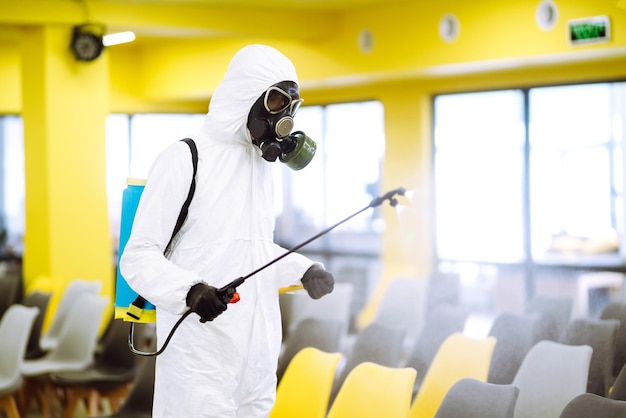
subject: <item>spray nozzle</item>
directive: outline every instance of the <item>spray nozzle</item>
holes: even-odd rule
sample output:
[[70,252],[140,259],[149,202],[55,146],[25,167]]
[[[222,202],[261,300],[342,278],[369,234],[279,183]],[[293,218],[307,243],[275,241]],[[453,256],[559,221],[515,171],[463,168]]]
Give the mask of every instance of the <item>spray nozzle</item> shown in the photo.
[[375,198],[370,203],[369,207],[375,207],[381,205],[385,200],[389,200],[390,206],[394,207],[399,203],[395,197],[397,195],[403,195],[406,193],[406,189],[400,186],[399,188],[389,191],[383,195]]

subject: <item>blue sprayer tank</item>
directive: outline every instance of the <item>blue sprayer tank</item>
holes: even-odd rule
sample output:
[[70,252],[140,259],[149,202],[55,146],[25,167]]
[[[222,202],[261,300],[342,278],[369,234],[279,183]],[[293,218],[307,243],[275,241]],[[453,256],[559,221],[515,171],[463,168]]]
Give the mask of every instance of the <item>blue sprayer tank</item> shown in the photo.
[[140,322],[155,322],[156,313],[154,305],[147,301],[139,319],[133,318],[127,314],[129,307],[136,299],[138,294],[132,290],[120,272],[119,262],[129,238],[137,208],[140,198],[145,186],[145,179],[128,178],[127,181],[127,187],[123,192],[121,214],[117,271],[116,280],[115,307],[115,318],[127,321]]

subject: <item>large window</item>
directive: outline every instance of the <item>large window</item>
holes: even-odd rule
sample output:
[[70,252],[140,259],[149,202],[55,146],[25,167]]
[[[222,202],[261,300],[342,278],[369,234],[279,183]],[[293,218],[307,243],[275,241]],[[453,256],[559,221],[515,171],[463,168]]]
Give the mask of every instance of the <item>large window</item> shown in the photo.
[[443,268],[468,269],[477,277],[486,266],[493,276],[495,266],[509,269],[519,267],[527,279],[527,291],[533,292],[532,277],[544,271],[569,276],[579,274],[580,269],[622,269],[619,242],[625,231],[623,193],[624,176],[623,161],[626,119],[626,83],[620,82],[443,95],[434,98],[434,147],[436,214],[436,251]]
[[2,116],[0,120],[0,232],[1,244],[0,252],[22,254],[25,218],[24,211],[25,185],[24,166],[23,124],[20,116]]
[[503,311],[523,313],[527,299],[537,295],[572,298],[572,316],[594,316],[611,300],[622,300],[621,276],[610,271],[623,272],[626,245],[619,245],[626,233],[623,194],[625,172],[623,166],[626,135],[626,82],[615,82],[443,95],[434,98],[434,168],[437,266],[441,271],[458,273],[461,280],[460,301],[475,312],[473,326],[481,329],[480,336],[488,332],[491,314]]
[[508,91],[438,96],[435,101],[435,159],[437,251],[440,258],[447,259],[495,262],[519,262],[524,260],[523,217],[524,146],[525,130],[523,119],[523,96],[521,91]]
[[119,235],[122,193],[126,186],[128,178],[145,179],[153,161],[160,152],[168,145],[199,129],[204,118],[204,114],[139,114],[135,115],[117,114],[108,115],[106,123],[107,159],[107,195],[109,203],[109,216],[112,235],[116,249]]
[[[283,206],[279,211],[279,227],[277,231],[278,240],[288,245],[295,245],[328,226],[335,224],[368,204],[379,192],[380,169],[384,155],[384,118],[382,106],[379,102],[366,102],[307,107],[301,108],[296,117],[296,128],[303,131],[317,143],[317,152],[312,162],[303,170],[295,172],[284,166],[278,167],[282,173]],[[310,246],[327,251],[346,251],[379,254],[380,217],[377,212],[371,211],[354,218]],[[353,240],[354,234],[359,234],[361,239]]]
[[622,158],[623,126],[626,121],[626,109],[623,102],[626,95],[626,83],[613,83],[531,89],[529,94],[530,112],[530,188],[532,255],[536,259],[548,258],[552,255],[562,253],[578,254],[584,256],[617,251],[617,235],[623,233],[621,188],[622,180]]

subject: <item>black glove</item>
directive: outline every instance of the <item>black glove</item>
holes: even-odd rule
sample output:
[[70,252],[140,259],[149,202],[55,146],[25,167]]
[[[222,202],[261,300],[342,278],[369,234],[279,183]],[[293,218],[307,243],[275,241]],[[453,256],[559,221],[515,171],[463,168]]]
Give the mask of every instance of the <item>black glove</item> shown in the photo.
[[191,308],[191,311],[197,313],[200,317],[201,322],[211,321],[214,319],[227,309],[227,304],[219,298],[217,293],[217,289],[204,283],[198,283],[191,287],[187,295],[186,300],[187,305]]
[[304,288],[312,299],[318,299],[332,291],[334,287],[334,276],[318,264],[314,264],[305,272],[301,280]]

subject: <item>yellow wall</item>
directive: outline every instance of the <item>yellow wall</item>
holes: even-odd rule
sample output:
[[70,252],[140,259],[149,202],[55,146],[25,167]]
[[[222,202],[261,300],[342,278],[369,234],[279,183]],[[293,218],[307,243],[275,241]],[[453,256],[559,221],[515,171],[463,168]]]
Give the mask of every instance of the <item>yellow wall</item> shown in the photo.
[[0,40],[0,113],[5,114],[18,113],[22,110],[21,93],[20,62],[20,48],[15,42],[11,42]]
[[[271,31],[257,32],[262,35],[192,39],[179,37],[110,47],[96,63],[83,64],[83,69],[106,65],[106,71],[91,77],[63,72],[50,75],[70,84],[72,104],[67,110],[71,116],[49,105],[48,110],[70,125],[76,125],[81,137],[96,140],[89,147],[64,148],[64,152],[49,152],[50,165],[59,157],[73,162],[72,169],[87,171],[84,181],[93,187],[82,207],[85,213],[98,213],[97,226],[65,221],[66,217],[49,206],[57,200],[46,194],[38,195],[47,204],[28,207],[27,229],[31,235],[39,217],[50,219],[50,226],[60,219],[70,239],[84,239],[84,233],[76,231],[87,228],[99,244],[97,251],[110,251],[103,244],[109,231],[102,216],[105,193],[104,176],[103,125],[97,122],[86,128],[81,120],[93,120],[94,106],[76,106],[81,100],[78,86],[84,82],[87,89],[81,94],[104,94],[95,112],[205,111],[212,91],[220,80],[232,55],[243,45],[255,42],[269,43],[289,55],[297,66],[306,103],[313,104],[369,99],[378,99],[384,104],[387,146],[382,181],[385,190],[401,186],[419,190],[417,207],[398,220],[390,210],[384,210],[387,225],[383,253],[384,269],[380,289],[395,276],[425,276],[432,268],[432,216],[429,205],[431,193],[431,97],[437,93],[587,81],[626,79],[626,9],[613,0],[555,1],[559,11],[557,25],[549,31],[541,30],[534,21],[538,0],[482,1],[444,0],[435,2],[408,2],[358,10],[343,14],[301,14],[286,25],[280,39],[270,37]],[[29,112],[23,107],[21,62],[23,34],[11,30],[11,25],[0,24],[0,113]],[[608,14],[611,20],[611,42],[573,47],[567,43],[566,24],[569,19]],[[439,20],[446,13],[454,13],[460,21],[460,36],[455,42],[444,42],[437,34]],[[88,267],[64,255],[62,248],[46,251],[45,257],[65,275]],[[365,29],[371,31],[374,43],[371,52],[361,52],[358,47],[358,34]],[[67,196],[86,183],[71,181],[60,191],[58,182],[48,192]],[[45,261],[35,261],[26,280],[50,273]],[[64,144],[57,136],[65,131],[58,129],[46,135],[48,144]],[[113,14],[103,3],[93,13],[106,19]],[[108,278],[105,265],[98,261],[95,274]],[[64,66],[75,65],[65,48]],[[366,320],[375,307],[375,298],[362,317]],[[78,162],[84,155],[93,163],[88,168]],[[38,193],[31,181],[27,194]],[[72,251],[80,254],[83,249],[67,244]],[[129,20],[138,12],[131,10],[124,18]],[[298,21],[306,21],[300,37]],[[72,144],[78,144],[77,135],[72,135]],[[285,36],[290,30],[294,33],[293,39]],[[233,22],[242,16],[232,14]],[[34,252],[28,246],[26,257]]]

